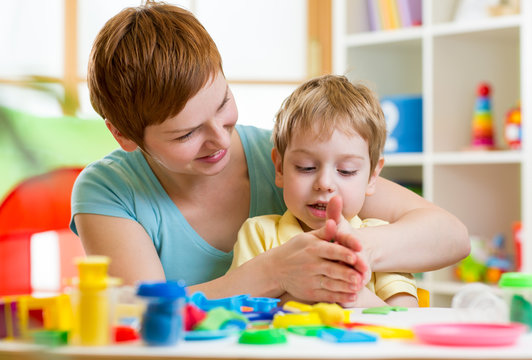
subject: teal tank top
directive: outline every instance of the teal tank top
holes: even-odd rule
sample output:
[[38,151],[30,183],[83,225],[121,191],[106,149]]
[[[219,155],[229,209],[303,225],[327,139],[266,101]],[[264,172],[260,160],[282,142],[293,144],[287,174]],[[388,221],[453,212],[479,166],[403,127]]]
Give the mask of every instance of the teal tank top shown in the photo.
[[[88,165],[79,176],[74,186],[72,196],[72,215],[70,225],[73,232],[78,234],[72,217],[79,213],[97,214],[131,219],[141,224],[153,241],[168,280],[184,280],[187,286],[205,282],[225,274],[232,262],[233,251],[226,253],[213,247],[197,234],[168,196],[139,150],[128,152],[119,149],[114,151],[102,159]],[[286,209],[283,199],[282,190],[274,184],[275,172],[271,157],[272,144],[270,139],[271,131],[249,126],[237,125],[236,129],[242,141],[247,163],[250,183],[250,210],[249,217],[268,214],[283,214]]]

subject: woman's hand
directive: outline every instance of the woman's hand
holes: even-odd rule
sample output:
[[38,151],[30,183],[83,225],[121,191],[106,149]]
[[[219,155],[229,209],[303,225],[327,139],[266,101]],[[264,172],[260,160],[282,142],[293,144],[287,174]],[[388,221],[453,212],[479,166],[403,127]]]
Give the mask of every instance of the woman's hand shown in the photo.
[[[280,287],[294,297],[309,301],[350,302],[356,300],[356,294],[370,279],[369,266],[360,252],[362,248],[353,233],[353,229],[341,214],[342,208],[342,199],[334,196],[328,204],[326,224],[322,228],[296,236],[287,243],[269,251],[270,255],[275,262],[272,267],[276,271]],[[352,299],[346,301],[340,299]]]
[[269,265],[270,277],[277,280],[278,286],[281,290],[306,301],[348,302],[353,301],[362,285],[362,277],[355,267],[358,261],[355,252],[343,246],[329,241],[338,236],[345,237],[346,235],[338,234],[336,223],[329,218],[323,228],[298,235],[286,243],[261,255],[266,255],[270,258]]

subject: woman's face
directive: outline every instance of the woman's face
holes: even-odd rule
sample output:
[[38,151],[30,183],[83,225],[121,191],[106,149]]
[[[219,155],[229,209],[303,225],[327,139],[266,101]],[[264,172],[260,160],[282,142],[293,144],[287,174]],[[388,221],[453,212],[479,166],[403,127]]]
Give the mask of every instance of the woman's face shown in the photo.
[[222,171],[229,162],[230,154],[231,135],[237,120],[238,114],[234,98],[221,71],[193,97],[189,100],[183,110],[177,115],[159,124],[146,127],[144,140],[146,153],[151,166],[166,172],[190,175],[214,175]]

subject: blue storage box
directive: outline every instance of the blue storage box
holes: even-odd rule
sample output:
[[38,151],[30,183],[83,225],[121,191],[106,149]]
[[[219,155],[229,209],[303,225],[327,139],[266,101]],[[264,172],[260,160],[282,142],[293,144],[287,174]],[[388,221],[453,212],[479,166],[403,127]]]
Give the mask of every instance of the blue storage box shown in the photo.
[[385,144],[384,153],[423,152],[423,141],[422,136],[423,132],[422,117],[422,100],[421,96],[415,95],[399,95],[384,97],[381,100],[381,105],[386,119],[388,136]]

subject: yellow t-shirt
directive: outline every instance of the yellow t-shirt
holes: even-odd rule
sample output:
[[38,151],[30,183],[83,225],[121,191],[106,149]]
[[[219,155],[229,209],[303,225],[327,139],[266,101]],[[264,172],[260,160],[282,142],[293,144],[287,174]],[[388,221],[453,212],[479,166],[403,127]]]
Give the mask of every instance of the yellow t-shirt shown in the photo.
[[[263,252],[283,244],[296,235],[301,234],[303,231],[299,223],[290,211],[286,211],[283,215],[267,215],[250,218],[243,224],[239,232],[237,241],[234,248],[233,260],[230,270],[239,266]],[[380,298],[385,300],[398,293],[407,293],[417,298],[417,288],[415,280],[411,273],[397,273],[373,272],[370,280],[366,286]],[[369,219],[361,220],[358,216],[351,219],[350,224],[355,228],[360,228],[387,224],[387,222],[377,219]]]

